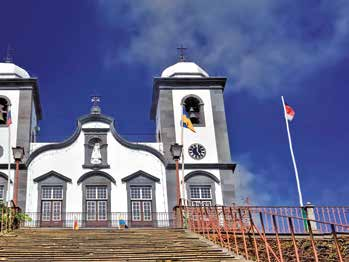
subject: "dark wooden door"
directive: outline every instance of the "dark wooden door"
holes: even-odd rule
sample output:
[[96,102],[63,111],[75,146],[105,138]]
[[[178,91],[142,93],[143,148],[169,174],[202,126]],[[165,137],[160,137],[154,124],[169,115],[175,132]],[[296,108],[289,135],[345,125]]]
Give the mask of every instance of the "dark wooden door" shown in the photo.
[[131,226],[134,227],[152,227],[153,225],[152,201],[131,201]]
[[62,214],[62,201],[58,200],[55,201],[51,200],[43,200],[41,203],[41,226],[44,227],[60,227],[63,225]]

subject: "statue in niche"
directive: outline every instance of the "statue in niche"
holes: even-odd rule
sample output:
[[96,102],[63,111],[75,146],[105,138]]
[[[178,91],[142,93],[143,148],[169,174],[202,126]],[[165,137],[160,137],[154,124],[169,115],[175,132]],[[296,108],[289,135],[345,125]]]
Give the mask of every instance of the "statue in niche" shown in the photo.
[[100,150],[100,143],[98,142],[96,142],[93,147],[92,153],[91,156],[91,161],[90,159],[91,164],[101,164],[102,162],[102,158]]

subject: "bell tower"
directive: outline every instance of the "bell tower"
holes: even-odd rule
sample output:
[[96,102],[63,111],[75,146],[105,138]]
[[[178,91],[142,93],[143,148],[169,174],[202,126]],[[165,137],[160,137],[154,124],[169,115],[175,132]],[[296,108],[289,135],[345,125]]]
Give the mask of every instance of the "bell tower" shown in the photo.
[[[233,173],[235,166],[231,159],[223,96],[226,83],[226,77],[210,77],[208,73],[195,63],[182,60],[162,71],[161,77],[154,78],[153,87],[153,100],[150,117],[156,122],[157,141],[163,143],[165,157],[168,162],[166,172],[169,210],[175,205],[175,196],[176,181],[174,165],[170,151],[171,144],[176,143],[183,144],[184,168],[184,176],[186,196],[192,203],[229,204],[233,203],[234,193],[234,184]],[[194,130],[183,128],[181,124],[182,114],[186,115],[191,121]],[[207,185],[207,188],[200,188],[199,185]],[[210,195],[208,189],[210,185]]]
[[[10,199],[12,199],[12,191],[13,183],[8,183],[9,175],[12,182],[14,177],[14,160],[12,156],[12,147],[20,146],[24,148],[25,155],[20,166],[20,178],[18,200],[19,206],[24,210],[26,192],[27,174],[26,168],[24,164],[30,152],[30,143],[35,142],[38,129],[38,121],[42,118],[37,79],[31,77],[26,70],[16,65],[7,57],[5,62],[0,64],[0,191],[2,191],[2,197],[5,202],[8,191],[10,191]],[[9,117],[12,123],[8,125]],[[10,160],[10,173],[8,168]],[[8,184],[11,184],[9,189]]]

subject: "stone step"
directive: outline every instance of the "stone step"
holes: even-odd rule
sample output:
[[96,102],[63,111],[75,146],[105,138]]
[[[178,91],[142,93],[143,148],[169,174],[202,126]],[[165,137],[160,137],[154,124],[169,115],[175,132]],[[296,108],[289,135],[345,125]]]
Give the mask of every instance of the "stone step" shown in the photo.
[[26,230],[22,229],[16,231],[11,235],[4,237],[0,237],[0,261],[4,260],[13,261],[126,261],[154,261],[158,262],[187,261],[206,261],[210,262],[227,261],[245,261],[236,258],[233,254],[227,253],[218,247],[201,240],[199,236],[186,232],[181,229],[136,229],[126,230],[104,229],[86,229],[75,231],[68,229],[32,229]]

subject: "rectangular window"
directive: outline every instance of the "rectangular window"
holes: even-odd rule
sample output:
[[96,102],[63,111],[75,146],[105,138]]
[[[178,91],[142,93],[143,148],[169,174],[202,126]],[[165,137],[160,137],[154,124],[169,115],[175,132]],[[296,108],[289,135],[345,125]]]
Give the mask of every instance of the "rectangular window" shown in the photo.
[[141,199],[141,188],[139,187],[131,187],[131,199]]
[[0,185],[0,201],[3,201],[4,199],[4,186],[2,185]]
[[151,213],[152,212],[151,207],[151,201],[144,201],[143,204],[143,215],[144,221],[150,221],[152,220]]
[[50,221],[51,213],[51,201],[43,201],[42,204],[42,221]]
[[192,201],[191,202],[192,206],[211,206],[212,204],[212,198],[211,187],[209,186],[190,186],[190,197]]
[[87,201],[86,205],[87,209],[87,220],[96,220],[96,201]]
[[134,201],[130,204],[132,204],[132,220],[135,221],[140,221],[141,219],[141,202],[139,201]]
[[86,189],[86,199],[90,200],[95,199],[93,200],[107,199],[107,187],[105,186],[87,186]]
[[98,204],[98,220],[107,220],[107,201],[99,201],[97,202]]
[[152,198],[152,188],[150,187],[138,187],[134,186],[136,187],[131,187],[131,191],[130,196],[131,194],[131,200],[151,200]]
[[60,221],[61,219],[61,208],[62,202],[60,201],[53,201],[52,203],[52,207],[53,211],[52,218],[53,221]]
[[43,186],[42,189],[42,199],[45,200],[62,200],[63,198],[63,188],[60,186]]

